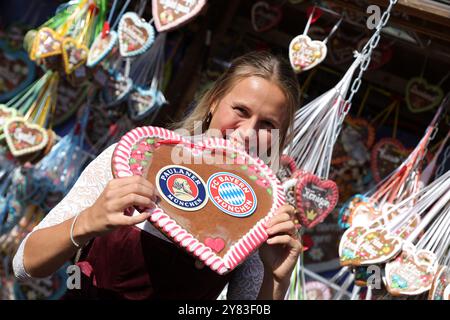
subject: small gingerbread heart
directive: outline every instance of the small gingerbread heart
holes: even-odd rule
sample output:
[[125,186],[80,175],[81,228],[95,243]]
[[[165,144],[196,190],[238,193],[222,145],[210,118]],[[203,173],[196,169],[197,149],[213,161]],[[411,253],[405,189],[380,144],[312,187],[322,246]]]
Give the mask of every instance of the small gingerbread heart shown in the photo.
[[46,147],[48,140],[47,131],[38,125],[29,123],[23,118],[17,117],[7,119],[4,125],[4,133],[9,149],[14,156],[20,156],[38,152]]
[[291,65],[295,72],[299,73],[313,68],[322,62],[326,58],[327,52],[327,48],[325,44],[321,41],[315,40],[313,41],[309,36],[305,35],[298,35],[290,42],[289,49],[289,57]]
[[139,55],[147,51],[153,44],[155,37],[155,33],[153,27],[142,19],[134,12],[126,12],[121,18],[118,29],[119,46],[120,54],[124,57],[131,57]]
[[155,23],[156,29],[160,32],[172,30],[177,28],[183,25],[191,20],[198,15],[205,5],[207,0],[195,0],[183,1],[183,4],[179,1],[156,0],[152,0],[152,13]]
[[330,180],[322,180],[310,173],[305,173],[298,181],[296,187],[296,195],[297,207],[299,211],[298,217],[302,225],[307,228],[312,228],[323,221],[329,213],[333,210],[337,203],[339,195],[338,194],[338,189],[335,183]]

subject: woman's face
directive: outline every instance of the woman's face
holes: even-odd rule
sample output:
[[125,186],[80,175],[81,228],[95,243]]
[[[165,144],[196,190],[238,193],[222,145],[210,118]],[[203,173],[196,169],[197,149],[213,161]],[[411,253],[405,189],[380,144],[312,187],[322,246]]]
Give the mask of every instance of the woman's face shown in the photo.
[[244,145],[247,152],[252,153],[256,151],[258,155],[269,150],[272,142],[279,143],[280,133],[284,128],[286,122],[287,110],[287,103],[285,95],[278,85],[261,77],[251,76],[243,79],[236,83],[234,87],[229,91],[217,105],[212,107],[212,117],[209,129],[219,129],[223,138],[230,138]]

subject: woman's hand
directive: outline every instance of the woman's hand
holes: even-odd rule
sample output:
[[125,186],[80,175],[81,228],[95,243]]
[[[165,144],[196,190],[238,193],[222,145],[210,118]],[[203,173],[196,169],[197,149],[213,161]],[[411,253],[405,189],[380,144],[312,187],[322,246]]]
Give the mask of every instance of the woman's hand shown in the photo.
[[134,225],[145,221],[150,215],[147,211],[138,215],[132,216],[125,215],[124,211],[128,208],[135,206],[149,208],[154,208],[158,198],[157,193],[153,185],[141,176],[131,176],[133,177],[118,178],[111,180],[106,186],[103,192],[92,206],[81,213],[75,226],[74,236],[80,235],[83,240],[87,234],[91,236],[98,236],[111,231],[118,227]]
[[302,246],[298,237],[297,227],[294,222],[295,218],[295,208],[290,205],[284,205],[278,209],[276,213],[266,224],[266,230],[269,236],[268,240],[259,248],[259,253],[265,269],[265,274],[272,274],[274,281],[278,283],[288,283],[292,272],[297,262],[298,257],[302,250]]

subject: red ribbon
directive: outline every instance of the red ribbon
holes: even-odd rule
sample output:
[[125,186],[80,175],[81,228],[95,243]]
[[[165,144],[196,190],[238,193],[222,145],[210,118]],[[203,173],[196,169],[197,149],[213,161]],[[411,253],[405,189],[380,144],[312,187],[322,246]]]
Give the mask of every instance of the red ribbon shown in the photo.
[[311,24],[315,23],[318,19],[322,16],[323,12],[320,8],[313,6],[311,6],[307,8],[307,17],[311,16],[312,13],[313,15],[311,20]]

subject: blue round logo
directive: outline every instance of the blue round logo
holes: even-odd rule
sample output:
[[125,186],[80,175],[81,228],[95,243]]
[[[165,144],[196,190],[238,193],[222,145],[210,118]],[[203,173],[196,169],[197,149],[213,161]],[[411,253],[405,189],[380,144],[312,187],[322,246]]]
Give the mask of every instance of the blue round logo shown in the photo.
[[155,181],[158,190],[163,198],[174,207],[187,211],[195,211],[203,208],[206,204],[208,199],[207,198],[204,182],[199,175],[192,170],[182,166],[172,165],[163,167],[157,174]]
[[242,178],[234,174],[227,172],[219,172],[214,174],[208,179],[207,186],[208,194],[214,204],[222,211],[230,215],[237,217],[246,217],[252,214],[256,210],[257,204],[257,198],[255,193],[251,186]]

